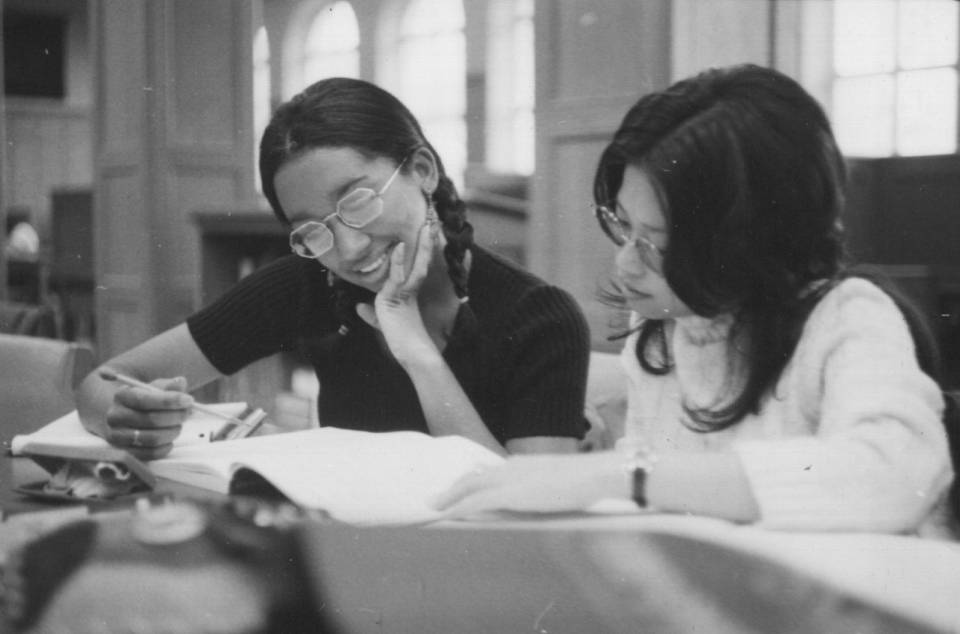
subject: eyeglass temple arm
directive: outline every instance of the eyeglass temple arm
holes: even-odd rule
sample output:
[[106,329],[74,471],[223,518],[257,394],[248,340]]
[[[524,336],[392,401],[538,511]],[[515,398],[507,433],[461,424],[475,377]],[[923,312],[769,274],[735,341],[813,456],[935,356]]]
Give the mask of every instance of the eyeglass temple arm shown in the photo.
[[377,195],[382,195],[389,187],[398,175],[400,172],[408,157],[401,162],[388,180],[379,191]]

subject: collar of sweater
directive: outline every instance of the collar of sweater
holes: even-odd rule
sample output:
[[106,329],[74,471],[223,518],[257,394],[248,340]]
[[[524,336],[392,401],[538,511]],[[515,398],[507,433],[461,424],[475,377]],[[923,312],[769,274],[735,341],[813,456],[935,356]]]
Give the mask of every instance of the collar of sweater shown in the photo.
[[723,315],[713,318],[695,316],[675,319],[675,331],[672,338],[672,350],[676,376],[684,403],[691,408],[715,408],[723,404],[730,394],[736,393],[740,385],[742,365],[734,347],[729,340],[733,319],[732,315]]

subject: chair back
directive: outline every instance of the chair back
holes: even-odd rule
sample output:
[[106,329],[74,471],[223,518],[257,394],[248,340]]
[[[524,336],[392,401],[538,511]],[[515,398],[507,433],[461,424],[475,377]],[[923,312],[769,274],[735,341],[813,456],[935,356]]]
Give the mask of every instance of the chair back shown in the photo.
[[57,314],[54,308],[48,305],[38,305],[7,301],[0,301],[0,333],[4,333],[43,337],[55,337],[58,333],[58,325]]
[[14,435],[30,432],[74,409],[73,389],[94,366],[94,352],[87,346],[65,341],[20,335],[0,334],[0,441],[4,450],[8,449]]

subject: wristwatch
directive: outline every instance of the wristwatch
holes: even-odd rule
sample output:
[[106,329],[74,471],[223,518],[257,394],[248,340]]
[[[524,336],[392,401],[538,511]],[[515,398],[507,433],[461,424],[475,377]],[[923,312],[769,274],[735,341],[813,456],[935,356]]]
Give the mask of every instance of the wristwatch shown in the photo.
[[632,490],[632,499],[642,508],[649,508],[646,492],[647,479],[653,470],[658,458],[646,443],[629,442],[631,443],[618,443],[617,447],[626,457],[623,467],[627,475],[631,478]]

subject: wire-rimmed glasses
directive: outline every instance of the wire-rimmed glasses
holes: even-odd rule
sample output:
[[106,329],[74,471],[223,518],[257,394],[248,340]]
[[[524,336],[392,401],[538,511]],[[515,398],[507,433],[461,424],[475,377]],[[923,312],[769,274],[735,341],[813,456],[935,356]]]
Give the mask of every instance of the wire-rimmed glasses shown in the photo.
[[377,219],[383,212],[383,195],[394,181],[405,163],[406,157],[399,165],[379,191],[366,187],[355,188],[341,198],[336,205],[336,211],[320,221],[308,221],[290,233],[289,242],[292,251],[299,256],[312,259],[319,258],[332,249],[335,241],[334,234],[326,223],[336,218],[349,228],[360,229]]
[[651,241],[648,237],[640,235],[634,236],[630,221],[618,215],[614,208],[606,205],[593,205],[594,214],[605,234],[617,245],[622,247],[628,244],[633,244],[637,250],[640,258],[644,265],[648,267],[657,274],[662,274],[663,260],[665,251]]

